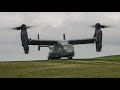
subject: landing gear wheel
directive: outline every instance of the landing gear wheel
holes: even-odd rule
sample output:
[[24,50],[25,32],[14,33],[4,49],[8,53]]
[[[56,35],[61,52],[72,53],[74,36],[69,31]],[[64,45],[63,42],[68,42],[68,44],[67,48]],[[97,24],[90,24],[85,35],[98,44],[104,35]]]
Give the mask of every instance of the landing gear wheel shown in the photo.
[[68,59],[72,59],[72,56],[69,56]]
[[52,58],[48,57],[48,61],[49,60]]

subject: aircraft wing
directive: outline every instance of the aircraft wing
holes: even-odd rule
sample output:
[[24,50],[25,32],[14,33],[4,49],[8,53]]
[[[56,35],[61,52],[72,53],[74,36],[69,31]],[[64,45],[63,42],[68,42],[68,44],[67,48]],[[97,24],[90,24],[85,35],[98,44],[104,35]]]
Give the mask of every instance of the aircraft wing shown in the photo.
[[74,40],[68,40],[69,44],[75,45],[80,44],[85,44],[94,43],[95,39],[96,38],[89,38],[87,39],[80,39],[76,40],[78,39]]
[[29,45],[42,45],[40,46],[44,45],[42,46],[47,45],[49,45],[47,46],[57,44],[57,41],[53,40],[37,40],[29,39]]

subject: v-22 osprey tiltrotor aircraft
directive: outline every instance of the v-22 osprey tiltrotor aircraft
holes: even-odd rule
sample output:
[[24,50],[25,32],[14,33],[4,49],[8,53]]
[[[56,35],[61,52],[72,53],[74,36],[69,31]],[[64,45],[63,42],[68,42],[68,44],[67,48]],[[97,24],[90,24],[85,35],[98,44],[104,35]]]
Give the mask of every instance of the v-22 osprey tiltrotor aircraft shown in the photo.
[[91,26],[95,28],[95,32],[93,37],[92,38],[82,39],[70,40],[66,40],[65,34],[63,34],[63,40],[40,40],[39,37],[39,33],[38,35],[38,39],[35,40],[30,38],[29,40],[28,37],[27,29],[31,28],[31,26],[27,26],[24,24],[23,23],[20,27],[16,27],[12,29],[19,30],[21,30],[21,39],[22,45],[24,49],[25,54],[28,54],[29,52],[29,45],[38,45],[38,50],[40,50],[40,47],[49,47],[50,51],[48,55],[48,59],[59,59],[63,57],[67,57],[69,59],[73,59],[71,58],[75,55],[74,50],[74,46],[72,45],[84,44],[88,44],[95,43],[96,45],[96,50],[97,52],[101,52],[102,48],[102,32],[101,28],[106,28],[110,26],[101,25],[100,23],[97,23],[94,25]]

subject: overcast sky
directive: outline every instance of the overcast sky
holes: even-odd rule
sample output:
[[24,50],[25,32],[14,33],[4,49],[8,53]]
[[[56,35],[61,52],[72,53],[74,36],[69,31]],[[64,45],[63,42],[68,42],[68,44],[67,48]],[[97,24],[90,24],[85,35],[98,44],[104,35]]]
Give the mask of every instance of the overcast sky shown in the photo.
[[49,49],[47,48],[41,48],[41,51],[37,51],[37,46],[30,46],[29,54],[28,55],[24,54],[23,48],[21,45],[20,35],[20,31],[16,31],[9,29],[13,27],[19,26],[22,24],[36,26],[28,30],[28,35],[30,39],[30,37],[33,39],[37,39],[37,35],[39,32],[40,36],[40,39],[58,40],[62,40],[63,38],[63,33],[67,34],[66,35],[66,39],[78,39],[91,38],[94,34],[94,28],[91,28],[90,25],[94,25],[98,22],[102,24],[109,25],[112,27],[108,28],[102,29],[103,33],[103,47],[102,52],[96,52],[95,48],[95,44],[86,44],[74,46],[75,50],[75,54],[74,58],[90,58],[102,56],[120,54],[120,12],[0,12],[0,61],[11,61],[30,60],[46,60],[48,55]]

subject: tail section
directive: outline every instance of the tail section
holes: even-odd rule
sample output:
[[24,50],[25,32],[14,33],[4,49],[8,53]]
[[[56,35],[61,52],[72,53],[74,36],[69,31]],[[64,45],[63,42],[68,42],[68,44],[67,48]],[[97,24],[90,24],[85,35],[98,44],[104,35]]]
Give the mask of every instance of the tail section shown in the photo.
[[[40,45],[38,45],[38,51],[40,51]],[[39,39],[39,33],[38,35],[38,41]]]
[[65,33],[63,35],[63,40],[66,40]]

